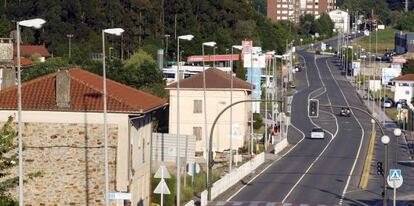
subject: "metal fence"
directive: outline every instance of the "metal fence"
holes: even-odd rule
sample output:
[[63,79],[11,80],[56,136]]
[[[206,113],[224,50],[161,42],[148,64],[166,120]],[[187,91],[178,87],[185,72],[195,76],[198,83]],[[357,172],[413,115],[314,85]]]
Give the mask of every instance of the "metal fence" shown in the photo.
[[[177,138],[176,134],[160,133],[153,133],[152,140],[152,161],[158,162],[175,163],[177,154]],[[180,152],[179,150],[180,157],[184,160],[180,162],[194,162],[195,158],[196,137],[192,135],[180,135]]]

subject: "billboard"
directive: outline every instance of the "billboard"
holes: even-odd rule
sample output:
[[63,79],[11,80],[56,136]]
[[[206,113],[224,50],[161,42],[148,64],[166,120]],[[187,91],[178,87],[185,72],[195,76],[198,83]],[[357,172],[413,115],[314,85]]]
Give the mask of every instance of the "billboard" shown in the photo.
[[244,64],[244,68],[252,68],[250,67],[257,68],[265,68],[266,64],[266,55],[258,54],[244,54],[243,62]]
[[352,62],[353,77],[354,76],[356,76],[360,75],[361,72],[360,63],[359,61],[356,61]]
[[401,75],[401,67],[392,67],[390,68],[382,68],[382,84],[385,85],[392,79]]
[[[252,98],[253,100],[257,100],[261,99],[261,81],[262,69],[260,68],[255,67],[251,68],[248,68],[247,71],[247,81],[255,86],[252,92]],[[260,111],[260,102],[259,104],[255,103],[252,104],[252,109],[254,113],[259,113]]]

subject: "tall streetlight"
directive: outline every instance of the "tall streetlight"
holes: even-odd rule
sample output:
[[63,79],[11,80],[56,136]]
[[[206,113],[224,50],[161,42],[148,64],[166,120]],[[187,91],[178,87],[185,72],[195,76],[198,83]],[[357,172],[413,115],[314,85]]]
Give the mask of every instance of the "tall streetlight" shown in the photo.
[[176,205],[179,206],[180,204],[180,188],[181,184],[180,169],[181,169],[180,164],[180,158],[179,154],[180,148],[179,142],[180,143],[179,139],[180,137],[180,121],[179,102],[180,82],[179,69],[180,71],[180,49],[179,45],[180,39],[183,40],[191,41],[194,37],[193,35],[181,35],[183,36],[178,36],[177,41],[177,69],[176,73],[177,81],[177,125],[176,150],[176,160],[177,164],[176,173],[177,178],[176,189]]
[[[233,45],[231,48],[231,52],[230,69],[230,75],[231,73],[230,82],[230,106],[233,102],[233,86],[234,88],[233,81],[234,81],[233,76],[233,59],[234,49],[241,50],[243,49],[243,46],[239,45]],[[230,144],[230,149],[229,168],[229,173],[232,169],[233,156],[232,145],[233,125],[232,108],[232,106],[230,109],[230,138],[229,136]],[[236,150],[236,154],[238,155],[238,147]]]
[[20,32],[20,26],[38,29],[42,27],[42,26],[46,21],[42,19],[38,18],[34,19],[33,19],[21,21],[16,22],[17,38],[17,58],[18,80],[18,145],[19,167],[19,206],[23,206],[24,205],[23,190],[23,175],[24,177],[23,170],[23,159],[22,148],[23,143],[22,130],[22,96],[21,81],[21,77],[20,46],[21,37]]
[[106,75],[105,54],[105,33],[113,35],[120,36],[124,31],[124,29],[120,28],[108,28],[110,29],[106,29],[102,30],[102,51],[103,73],[103,85],[104,93],[103,97],[104,105],[103,104],[104,110],[104,153],[105,185],[105,206],[109,205],[109,178],[108,157],[108,136],[107,115],[107,92]]
[[164,36],[166,40],[165,41],[165,48],[166,46],[165,52],[167,58],[168,56],[168,42],[170,35],[169,34],[165,34]]
[[71,38],[75,35],[71,34],[67,34],[66,37],[68,37],[69,41],[69,59],[71,59]]
[[385,135],[381,137],[381,141],[384,145],[384,155],[385,153],[384,160],[384,171],[383,182],[384,186],[383,191],[384,195],[383,202],[383,206],[387,206],[387,188],[388,164],[388,145],[390,141],[390,140],[389,136]]
[[[207,169],[210,161],[208,157],[209,157],[208,144],[208,136],[207,117],[207,113],[206,108],[207,110],[206,101],[206,82],[205,69],[204,50],[204,46],[212,47],[215,48],[216,42],[210,41],[212,42],[206,42],[202,43],[202,47],[203,65],[203,107],[204,125],[205,141],[206,153],[205,153],[208,161],[206,161],[207,165]],[[207,180],[209,176],[209,170],[207,170],[206,176]]]

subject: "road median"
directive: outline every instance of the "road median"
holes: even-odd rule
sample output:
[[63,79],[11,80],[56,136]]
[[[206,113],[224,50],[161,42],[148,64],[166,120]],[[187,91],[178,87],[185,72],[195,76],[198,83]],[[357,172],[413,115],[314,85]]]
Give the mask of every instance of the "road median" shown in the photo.
[[364,190],[366,189],[368,185],[369,175],[371,171],[371,161],[372,163],[374,149],[376,136],[376,131],[374,126],[373,125],[372,129],[368,147],[368,149],[365,161],[364,163],[362,176],[360,180],[359,187],[359,188]]

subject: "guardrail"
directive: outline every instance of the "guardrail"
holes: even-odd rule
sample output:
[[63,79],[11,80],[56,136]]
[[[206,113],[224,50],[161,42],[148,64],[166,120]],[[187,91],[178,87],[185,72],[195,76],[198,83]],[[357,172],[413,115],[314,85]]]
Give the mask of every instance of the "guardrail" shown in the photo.
[[[265,155],[263,151],[262,153],[258,154],[255,158],[247,162],[241,166],[237,168],[233,169],[233,171],[227,174],[219,180],[214,183],[211,189],[211,198],[212,200],[231,187],[253,171],[265,161]],[[208,190],[204,190],[201,194],[201,206],[206,206],[208,202],[207,198],[208,194]]]

